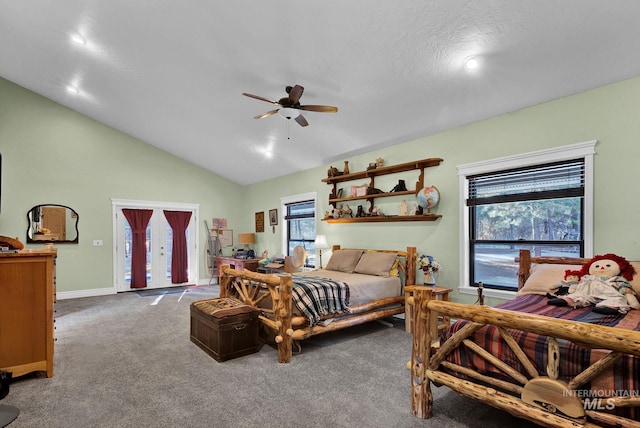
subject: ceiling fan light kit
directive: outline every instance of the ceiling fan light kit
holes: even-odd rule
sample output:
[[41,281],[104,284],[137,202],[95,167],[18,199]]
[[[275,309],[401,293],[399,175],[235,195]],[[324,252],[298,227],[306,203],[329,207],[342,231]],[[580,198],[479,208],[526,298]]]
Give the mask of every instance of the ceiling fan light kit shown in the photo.
[[276,114],[288,120],[293,119],[301,126],[308,126],[308,122],[301,113],[300,110],[329,113],[334,113],[338,111],[338,107],[321,105],[301,105],[299,100],[305,89],[300,85],[286,86],[287,97],[281,98],[277,101],[248,93],[243,93],[242,95],[280,106],[280,108],[266,112],[254,117],[256,119],[261,119]]
[[294,119],[301,114],[299,112],[298,110],[293,108],[286,107],[284,108],[279,109],[278,114],[282,117],[286,119]]

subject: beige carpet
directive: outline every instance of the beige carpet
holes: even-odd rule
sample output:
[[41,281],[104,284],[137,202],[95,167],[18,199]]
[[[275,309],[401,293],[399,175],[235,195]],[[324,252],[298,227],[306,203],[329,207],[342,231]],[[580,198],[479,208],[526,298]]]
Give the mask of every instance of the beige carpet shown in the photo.
[[410,357],[411,337],[400,328],[392,328],[377,322],[311,338],[303,342],[303,351],[289,364],[278,364],[276,350],[266,345],[257,353],[219,364],[189,340],[189,304],[193,301],[217,296],[217,286],[190,287],[189,292],[143,297],[133,292],[111,296],[65,300],[56,303],[55,377],[51,378],[27,375],[15,381],[3,404],[18,406],[22,413],[9,428],[38,427],[68,428],[73,427],[306,427],[530,427],[534,425],[460,396],[444,388],[435,388],[434,418],[427,420],[416,419],[410,413],[410,377],[405,365]]

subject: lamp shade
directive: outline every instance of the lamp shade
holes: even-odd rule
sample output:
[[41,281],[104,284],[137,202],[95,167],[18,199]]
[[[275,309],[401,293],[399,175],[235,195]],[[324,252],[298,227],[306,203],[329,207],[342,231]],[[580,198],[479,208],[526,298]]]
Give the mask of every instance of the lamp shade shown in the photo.
[[239,244],[254,244],[255,242],[255,234],[253,233],[239,233],[238,236],[238,240]]
[[330,248],[327,242],[326,236],[324,235],[317,235],[315,239],[314,246],[315,249],[326,249]]

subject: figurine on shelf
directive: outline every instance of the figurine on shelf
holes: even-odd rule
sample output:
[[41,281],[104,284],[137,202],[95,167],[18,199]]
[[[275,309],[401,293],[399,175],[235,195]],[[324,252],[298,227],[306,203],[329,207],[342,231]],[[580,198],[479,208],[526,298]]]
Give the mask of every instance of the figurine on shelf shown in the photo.
[[418,204],[414,202],[411,209],[409,213],[409,215],[413,215],[412,216],[417,214],[418,206]]
[[376,163],[369,163],[368,168],[367,166],[367,171],[370,171],[376,169],[377,165]]
[[344,167],[343,174],[346,175],[350,173],[349,168],[349,161],[344,161]]
[[405,180],[400,179],[398,182],[398,184],[389,192],[395,192],[406,191],[407,189],[406,185]]
[[381,209],[376,206],[374,206],[372,211],[372,215],[377,216],[384,216],[384,214]]
[[379,168],[383,166],[384,164],[384,159],[380,157],[376,159],[376,167]]
[[330,218],[332,218],[332,216],[330,212],[331,211],[325,211],[325,215],[323,219],[326,220]]
[[400,205],[400,214],[398,215],[405,216],[406,217],[408,208],[405,200],[403,200]]
[[352,218],[353,216],[352,209],[347,205],[345,205],[344,209],[341,205],[341,217],[344,218]]
[[332,166],[331,165],[327,172],[329,178],[330,177],[334,177],[340,175],[338,169]]

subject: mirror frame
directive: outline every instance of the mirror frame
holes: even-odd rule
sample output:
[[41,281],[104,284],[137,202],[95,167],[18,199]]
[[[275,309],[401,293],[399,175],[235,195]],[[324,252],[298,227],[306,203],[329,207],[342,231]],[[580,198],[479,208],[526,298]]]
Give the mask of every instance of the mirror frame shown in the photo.
[[[64,205],[56,204],[41,204],[35,206],[28,210],[27,215],[28,227],[26,233],[26,242],[29,243],[75,243],[75,244],[79,243],[79,233],[78,226],[79,216],[77,212],[70,207]],[[45,240],[47,239],[39,240],[41,239],[36,240],[32,238],[33,214],[34,210],[40,207],[54,207],[63,208],[67,209],[71,211],[71,215],[75,217],[75,239],[71,240]]]

